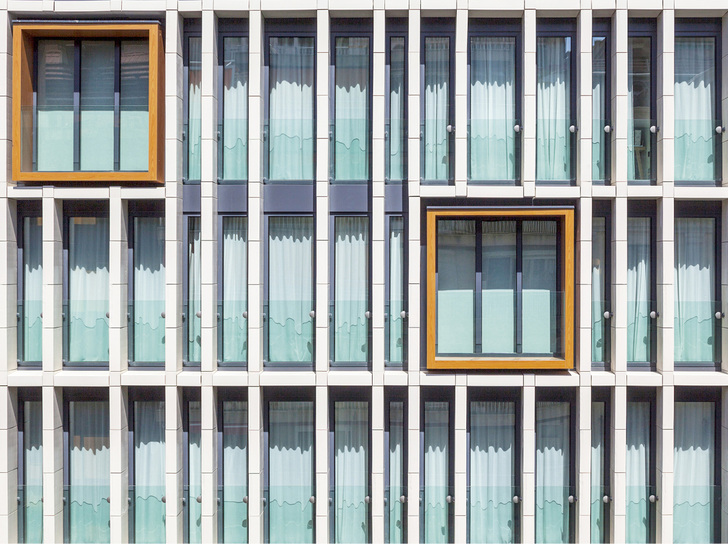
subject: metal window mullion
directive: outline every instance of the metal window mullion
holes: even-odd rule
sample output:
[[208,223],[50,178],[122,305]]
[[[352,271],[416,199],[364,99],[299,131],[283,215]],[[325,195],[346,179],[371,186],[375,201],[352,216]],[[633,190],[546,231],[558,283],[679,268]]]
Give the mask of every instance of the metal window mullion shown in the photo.
[[120,104],[121,64],[121,40],[115,40],[115,59],[114,82],[114,167],[114,171],[120,171]]
[[475,275],[474,296],[475,294],[474,307],[475,314],[474,319],[475,326],[474,329],[474,344],[475,346],[474,353],[482,353],[482,274],[483,266],[482,257],[483,253],[482,234],[482,219],[475,219],[475,264],[476,266]]
[[73,158],[74,162],[73,171],[80,171],[80,144],[81,146],[80,137],[80,111],[81,71],[81,40],[76,39],[74,43],[74,82],[73,105],[74,110],[73,145]]
[[516,302],[515,314],[516,344],[516,354],[522,353],[522,311],[523,307],[522,292],[523,281],[522,274],[522,222],[517,220],[516,225]]

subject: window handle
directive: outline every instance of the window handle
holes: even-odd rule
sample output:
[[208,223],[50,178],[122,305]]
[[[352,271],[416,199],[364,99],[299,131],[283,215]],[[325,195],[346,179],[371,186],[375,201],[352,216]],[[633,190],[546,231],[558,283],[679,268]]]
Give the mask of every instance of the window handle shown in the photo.
[[315,310],[311,310],[309,313],[309,315],[311,318],[315,318]]
[[371,317],[371,312],[367,310],[365,313],[365,318],[368,319]]
[[399,499],[399,502],[403,504],[406,502],[406,497],[405,495],[401,495]]
[[162,311],[160,315],[162,319],[165,319],[166,317],[166,312]]
[[659,312],[652,310],[649,315],[651,319],[655,319],[659,317]]
[[649,502],[654,504],[655,503],[659,500],[659,497],[657,495],[651,494],[649,497]]
[[248,311],[246,311],[248,310],[244,311],[242,315],[244,319],[247,319],[248,317]]
[[243,499],[243,503],[246,504],[248,504],[249,499],[248,496],[245,496]]
[[454,497],[453,499],[452,495],[447,495],[446,500],[447,503],[450,504],[454,503]]
[[722,311],[718,310],[720,311],[716,311],[715,316],[715,318],[719,320],[726,316],[725,315]]
[[578,131],[578,127],[576,125],[572,124],[569,128],[570,133],[574,134],[575,133]]
[[197,311],[196,314],[195,314],[197,318],[201,318],[201,311]]
[[655,125],[651,125],[649,130],[652,134],[656,134],[660,130],[659,126]]
[[404,310],[403,309],[400,313],[400,317],[403,319],[406,319],[407,315],[407,312]]
[[521,501],[522,503],[522,498],[517,495],[514,495],[512,499],[513,504],[519,504]]
[[162,503],[166,504],[166,495],[164,496],[162,496],[161,501]]
[[611,132],[613,127],[610,125],[605,125],[603,129],[604,132],[608,134],[609,133]]
[[199,495],[196,499],[197,502],[200,503],[202,502],[202,497],[200,496]]
[[717,126],[715,129],[715,132],[718,134],[722,134],[724,131],[725,133],[725,127],[721,126]]
[[309,499],[309,501],[312,505],[313,504],[316,502],[315,496],[311,496]]
[[449,133],[453,133],[455,128],[454,125],[448,124],[446,128],[447,132]]
[[611,311],[608,310],[603,313],[603,317],[606,319],[610,319],[613,315]]
[[106,502],[110,504],[110,497],[107,497],[105,498]]
[[522,126],[520,124],[516,124],[514,127],[514,131],[517,133],[520,133],[522,130]]
[[365,496],[364,501],[366,504],[370,504],[371,500],[369,495]]
[[602,498],[602,502],[605,504],[608,504],[611,500],[611,499],[608,495],[604,495]]
[[107,319],[110,317],[110,313],[109,312],[105,312],[107,313],[105,314]]
[[571,505],[572,504],[576,503],[578,499],[577,498],[575,495],[569,495],[568,497],[568,501]]

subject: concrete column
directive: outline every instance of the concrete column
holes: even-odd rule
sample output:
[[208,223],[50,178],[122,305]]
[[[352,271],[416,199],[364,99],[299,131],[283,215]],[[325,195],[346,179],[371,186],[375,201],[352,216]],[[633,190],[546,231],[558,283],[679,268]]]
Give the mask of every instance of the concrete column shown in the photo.
[[128,500],[129,474],[128,470],[129,452],[128,403],[127,387],[120,387],[120,380],[109,389],[110,433],[110,525],[111,541],[121,543],[129,541]]
[[612,18],[611,72],[612,90],[612,121],[613,127],[611,164],[612,184],[617,186],[618,195],[626,197],[626,187],[628,167],[627,162],[627,137],[629,129],[627,120],[631,114],[628,110],[628,13],[627,9],[617,9]]
[[52,381],[52,373],[43,377],[50,378],[48,385],[43,384],[42,393],[43,429],[42,434],[43,456],[43,542],[64,542],[63,513],[64,458],[63,427],[63,388],[53,388]]
[[469,454],[467,437],[468,401],[467,381],[465,376],[456,376],[456,382],[454,404],[454,419],[455,423],[454,436],[455,440],[453,453],[455,457],[454,468],[454,495],[455,499],[454,506],[454,529],[453,542],[467,542],[467,523],[468,519],[467,488],[468,484],[467,475],[468,458]]
[[656,473],[657,495],[658,499],[656,503],[656,542],[673,542],[673,479],[674,437],[674,387],[670,385],[664,385],[658,389],[657,400],[656,420],[655,424],[657,435],[656,459],[657,459]]
[[165,450],[166,458],[165,462],[166,472],[166,538],[167,542],[183,543],[183,477],[182,402],[182,390],[172,382],[165,387]]
[[218,508],[217,501],[218,479],[218,443],[217,438],[218,428],[217,424],[218,420],[217,391],[212,385],[212,377],[203,372],[203,384],[201,390],[201,470],[202,492],[202,542],[217,542],[219,537],[218,532]]
[[454,174],[456,195],[463,197],[467,195],[468,170],[468,143],[467,139],[468,133],[468,42],[468,9],[457,9],[456,14],[455,59],[455,79],[454,83],[455,91],[455,146],[454,150],[455,156],[455,170]]
[[591,446],[592,442],[591,415],[592,394],[591,386],[588,382],[589,375],[582,375],[582,381],[577,391],[577,419],[578,431],[576,443],[575,459],[577,460],[577,487],[576,491],[578,500],[574,509],[576,516],[575,542],[591,542],[591,468]]
[[533,374],[525,374],[524,379],[524,384],[522,400],[522,449],[521,456],[522,462],[521,499],[520,505],[521,523],[521,543],[528,544],[535,542],[535,484],[536,480],[535,467],[536,432],[535,420],[536,416],[536,396],[535,379]]
[[128,366],[128,305],[128,201],[121,200],[121,187],[110,187],[110,227],[109,292],[109,372],[117,374],[116,379],[119,384],[119,373],[124,372]]
[[611,411],[611,431],[612,441],[610,447],[610,457],[612,482],[611,487],[612,500],[611,507],[612,512],[610,533],[612,542],[626,542],[626,428],[627,396],[626,377],[623,372],[617,374],[617,385],[614,390]]
[[656,117],[659,130],[657,134],[657,183],[664,185],[663,196],[671,197],[674,184],[674,44],[675,11],[666,7],[657,18],[657,55],[656,64],[657,72],[655,80],[657,94]]
[[0,270],[0,308],[6,308],[5,312],[0,312],[0,345],[4,346],[1,352],[4,356],[0,362],[0,377],[2,377],[2,383],[7,383],[7,372],[13,372],[17,367],[18,356],[17,333],[18,320],[17,315],[17,273],[18,269],[17,252],[17,208],[16,201],[5,198],[0,198],[0,260],[6,263]]
[[592,199],[584,196],[579,203],[577,233],[576,262],[578,267],[576,277],[577,318],[576,335],[576,358],[575,365],[583,377],[591,370],[592,354],[592,287],[591,283],[592,271]]
[[420,544],[420,514],[421,506],[419,501],[420,487],[420,465],[421,461],[420,440],[420,429],[421,425],[420,412],[421,408],[420,387],[411,385],[408,387],[407,416],[408,428],[406,432],[406,439],[408,444],[406,465],[407,469],[407,539],[410,544]]
[[385,542],[385,513],[388,507],[382,499],[385,495],[385,456],[386,458],[384,435],[385,422],[384,418],[385,410],[385,391],[383,386],[375,384],[372,388],[372,401],[371,412],[372,416],[371,427],[372,431],[371,453],[370,451],[372,472],[371,479],[372,484],[370,492],[371,499],[370,506],[372,519],[371,542]]
[[263,495],[262,491],[265,485],[265,476],[263,468],[263,461],[265,453],[263,451],[263,397],[261,388],[256,385],[248,388],[248,415],[249,437],[248,447],[249,453],[248,496],[248,517],[249,543],[254,544],[264,543],[264,524],[265,514],[261,499]]
[[62,343],[63,327],[62,307],[63,299],[63,262],[62,258],[63,210],[63,201],[54,199],[54,187],[44,187],[42,204],[43,230],[43,299],[42,303],[43,327],[42,336],[43,340],[42,367],[44,373],[51,373],[44,376],[52,380],[47,384],[53,386],[52,373],[61,369],[63,364],[63,347]]
[[592,178],[592,132],[593,128],[592,87],[592,11],[588,9],[582,9],[577,18],[577,74],[578,80],[577,110],[576,115],[579,131],[577,135],[577,159],[576,184],[582,186],[582,195],[591,195],[590,183]]
[[659,313],[657,320],[657,371],[663,373],[664,384],[672,384],[672,374],[674,367],[674,227],[674,198],[663,195],[662,199],[657,200],[656,234],[657,240],[657,261],[656,265],[657,309]]
[[536,120],[537,116],[536,105],[537,75],[536,54],[537,48],[536,44],[537,18],[535,9],[526,9],[523,14],[523,103],[522,114],[523,118],[522,127],[522,182],[524,189],[524,197],[535,197],[536,163]]
[[[612,337],[611,355],[612,359],[612,369],[619,376],[617,384],[625,384],[625,373],[627,369],[627,322],[628,304],[627,281],[628,259],[627,224],[628,226],[627,198],[618,196],[613,202],[612,210],[611,235],[612,284],[611,289],[612,311],[613,315],[611,319]],[[624,186],[626,196],[626,182]]]
[[7,542],[18,542],[18,513],[19,507],[17,499],[18,469],[17,465],[18,457],[17,400],[17,390],[3,385],[0,389],[0,442],[6,445],[0,452],[0,540]]
[[330,466],[329,451],[329,412],[328,408],[329,396],[328,387],[317,385],[315,389],[315,417],[316,423],[315,428],[315,488],[316,492],[315,513],[315,527],[316,543],[321,544],[326,544],[334,540],[334,535],[330,535],[329,516],[329,486],[330,482],[329,475]]

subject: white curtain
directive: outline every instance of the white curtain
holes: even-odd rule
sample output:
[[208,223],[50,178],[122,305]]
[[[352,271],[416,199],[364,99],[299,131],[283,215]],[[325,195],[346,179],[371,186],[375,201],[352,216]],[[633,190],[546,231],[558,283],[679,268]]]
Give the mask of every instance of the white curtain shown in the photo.
[[516,354],[516,221],[483,221],[482,230],[482,352],[488,354]]
[[644,217],[629,217],[628,222],[628,260],[627,293],[628,306],[627,311],[627,362],[649,362],[651,354],[651,321],[650,317],[651,305],[651,219]]
[[108,401],[70,401],[69,406],[70,426],[69,447],[70,521],[69,534],[71,543],[97,543],[110,541],[110,507],[109,438],[110,418]]
[[610,333],[604,318],[604,312],[606,308],[607,285],[605,284],[608,264],[606,260],[606,221],[604,217],[593,217],[592,224],[592,247],[591,300],[592,324],[592,362],[606,362],[605,352],[607,337]]
[[349,181],[365,181],[369,179],[369,151],[370,147],[369,110],[369,72],[370,50],[368,37],[336,37],[335,58],[335,150],[334,163],[336,180]]
[[224,37],[223,42],[224,65],[223,82],[223,121],[222,180],[247,180],[248,172],[248,37]]
[[335,217],[335,299],[334,362],[367,362],[369,353],[368,328],[368,319],[365,314],[368,310],[369,300],[368,296],[369,280],[369,250],[368,217],[354,216],[350,217]]
[[446,127],[451,123],[449,116],[450,78],[450,37],[425,37],[424,97],[423,144],[423,161],[424,167],[421,173],[422,179],[426,181],[447,181],[450,175],[449,168],[449,134]]
[[270,87],[269,106],[269,164],[269,179],[273,181],[309,181],[314,179],[314,38],[304,37],[271,37],[269,44],[269,83]]
[[202,505],[198,500],[202,494],[201,451],[201,401],[189,401],[188,406],[188,494],[187,500],[188,518],[188,543],[193,544],[198,544],[202,542],[201,529]]
[[648,543],[650,536],[650,519],[648,498],[650,493],[650,432],[651,422],[650,412],[651,406],[649,402],[631,401],[627,403],[627,412],[626,433],[627,437],[626,466],[626,542],[631,543]]
[[568,501],[570,481],[570,404],[566,402],[538,401],[536,407],[536,543],[570,543],[569,526],[570,507]]
[[147,40],[122,40],[120,48],[121,61],[120,74],[120,97],[119,144],[120,170],[125,171],[147,171],[149,167],[149,47]]
[[229,216],[223,218],[223,282],[222,337],[223,341],[221,357],[223,362],[247,362],[247,319],[243,316],[247,309],[247,217],[239,217]]
[[38,39],[37,44],[37,57],[38,61],[37,80],[37,171],[72,171],[74,167],[74,104],[75,50],[73,40],[56,40]]
[[188,124],[186,136],[188,149],[187,154],[187,181],[201,181],[201,113],[202,101],[201,78],[201,66],[202,58],[200,37],[188,37],[188,92],[187,96],[188,104]]
[[23,334],[22,359],[27,362],[38,362],[42,360],[42,298],[43,278],[42,255],[42,217],[25,217],[23,223],[23,317],[22,330]]
[[107,311],[109,311],[109,219],[104,217],[70,217],[69,222],[69,319],[70,327],[67,350],[70,362],[109,362],[109,336]]
[[81,45],[80,133],[80,170],[93,171],[114,171],[114,136],[115,114],[114,110],[115,72],[115,45],[113,41],[82,40]]
[[334,445],[335,453],[335,543],[365,543],[369,541],[369,518],[368,505],[364,498],[369,495],[368,479],[369,475],[369,407],[367,401],[340,401],[335,403]]
[[401,314],[404,308],[404,293],[405,289],[404,266],[404,220],[402,216],[392,216],[389,220],[389,292],[388,325],[389,329],[388,360],[389,364],[401,364],[404,360],[404,321]]
[[388,488],[388,504],[385,514],[388,518],[387,542],[391,544],[403,544],[405,537],[405,528],[406,524],[404,503],[400,502],[400,497],[406,494],[406,474],[404,470],[404,403],[400,401],[389,402],[389,443],[388,460],[389,478],[386,484]]
[[223,409],[223,511],[223,530],[222,541],[226,543],[246,543],[248,539],[248,511],[247,504],[244,500],[248,493],[247,481],[248,477],[248,441],[247,437],[248,423],[247,401],[223,401]]
[[470,405],[470,497],[468,510],[470,543],[513,543],[515,536],[515,515],[512,497],[516,495],[515,482],[516,467],[515,462],[515,443],[516,419],[514,402],[488,401],[472,401]]
[[522,262],[523,270],[522,309],[522,350],[524,354],[552,354],[562,350],[563,346],[556,344],[557,332],[562,326],[563,318],[559,319],[559,313],[563,314],[563,297],[557,284],[557,225],[555,221],[545,220],[541,221],[522,221]]
[[162,543],[166,541],[165,524],[166,509],[162,499],[166,496],[165,485],[165,410],[163,401],[135,401],[134,407],[134,543]]
[[556,180],[567,181],[572,178],[571,165],[571,134],[569,130],[571,120],[571,37],[537,37],[537,117],[536,152],[537,164],[536,179],[542,181]]
[[406,98],[404,94],[405,84],[405,38],[401,37],[391,37],[390,41],[389,78],[389,123],[388,140],[389,146],[387,180],[400,181],[404,180],[405,164],[405,148],[406,144],[405,133],[406,120],[405,115],[405,108]]
[[606,450],[605,437],[605,414],[606,402],[591,402],[591,417],[591,508],[591,542],[596,543],[605,542],[606,526],[609,522],[606,516],[605,507],[602,498],[606,494],[605,483],[605,472],[609,469],[605,465],[605,454]]
[[516,159],[515,106],[516,102],[515,91],[515,75],[516,46],[514,37],[474,36],[470,38],[470,129],[469,133],[470,145],[470,180],[514,180],[516,176]]
[[721,124],[715,112],[716,73],[715,64],[715,37],[675,37],[675,80],[674,87],[675,129],[675,173],[675,180],[713,181],[717,175],[714,149],[715,127]]
[[715,404],[711,402],[675,402],[674,482],[673,494],[674,498],[674,525],[673,542],[678,543],[707,543],[714,542],[715,509],[720,507],[715,487]]
[[311,362],[313,358],[313,319],[310,314],[313,309],[313,219],[309,217],[271,217],[269,221],[269,239],[268,256],[269,260],[268,327],[268,360],[272,362]]
[[475,220],[448,220],[440,219],[437,223],[437,353],[472,354],[474,350],[475,271]]
[[679,362],[713,362],[716,356],[714,331],[715,327],[715,258],[716,248],[715,243],[716,229],[715,218],[675,218],[675,270],[674,283],[675,305],[674,329],[675,345],[674,361]]
[[309,501],[314,494],[314,407],[312,401],[269,402],[269,498],[268,502],[269,528],[269,540],[271,544],[286,543],[297,544],[312,543],[314,534],[314,504]]
[[133,339],[134,361],[163,363],[164,359],[165,345],[165,322],[162,316],[165,310],[165,240],[164,217],[136,217],[134,221],[134,273],[133,277],[134,295],[133,303],[134,307]]
[[606,57],[611,53],[606,50],[607,40],[604,36],[598,37],[594,36],[592,40],[592,180],[597,181],[605,180],[608,166],[606,162],[606,151],[610,143],[610,135],[604,132],[604,128],[607,122],[606,115],[606,101],[612,99],[607,95],[606,76]]
[[187,304],[186,320],[187,334],[187,360],[191,363],[199,363],[201,359],[201,317],[197,316],[201,309],[201,239],[200,216],[188,216],[188,236],[187,249],[188,253]]
[[23,510],[21,514],[23,518],[24,534],[20,536],[25,543],[42,543],[43,531],[43,461],[42,432],[42,403],[38,401],[24,401],[24,429],[23,442],[24,468],[23,481],[25,488]]
[[425,402],[424,413],[424,511],[420,513],[424,519],[424,544],[444,544],[450,542],[449,527],[449,517],[447,497],[451,493],[449,486],[449,402]]

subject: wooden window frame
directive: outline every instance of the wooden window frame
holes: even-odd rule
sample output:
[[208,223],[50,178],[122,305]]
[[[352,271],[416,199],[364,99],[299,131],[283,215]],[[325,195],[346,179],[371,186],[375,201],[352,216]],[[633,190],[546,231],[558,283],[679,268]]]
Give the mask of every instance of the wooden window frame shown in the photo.
[[[50,183],[63,184],[83,182],[103,185],[113,183],[119,184],[164,183],[164,51],[162,31],[159,23],[134,23],[94,24],[78,23],[38,24],[26,23],[13,25],[13,80],[12,173],[14,181],[32,184]],[[33,106],[34,74],[34,61],[37,39],[57,39],[59,38],[93,39],[98,38],[144,38],[148,40],[149,50],[149,146],[147,171],[92,171],[56,172],[50,171],[36,172],[27,164],[22,164],[22,146],[33,147],[32,137],[22,135],[22,108]]]
[[[574,210],[570,208],[439,208],[431,208],[426,211],[427,229],[427,273],[426,318],[427,368],[431,370],[469,370],[488,369],[501,370],[574,369],[574,269],[575,265],[574,244]],[[445,356],[438,356],[436,352],[436,336],[437,318],[436,303],[437,295],[436,276],[437,248],[436,223],[439,218],[480,218],[482,217],[506,219],[515,218],[541,218],[554,219],[560,222],[561,228],[560,250],[558,264],[562,272],[560,289],[564,292],[564,357],[491,357],[487,356],[479,357],[467,355],[461,357]]]

